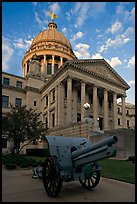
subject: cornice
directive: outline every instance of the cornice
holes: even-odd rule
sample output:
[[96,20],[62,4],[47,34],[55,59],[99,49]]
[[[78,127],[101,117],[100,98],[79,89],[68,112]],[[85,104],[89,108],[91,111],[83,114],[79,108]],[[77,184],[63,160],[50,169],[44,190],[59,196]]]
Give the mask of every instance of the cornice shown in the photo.
[[12,86],[10,86],[2,85],[3,90],[4,89],[7,89],[13,91],[25,93],[25,90],[24,89]]
[[24,91],[25,89],[25,92],[31,91],[36,93],[40,93],[40,90],[37,88],[36,88],[29,86],[25,86]]

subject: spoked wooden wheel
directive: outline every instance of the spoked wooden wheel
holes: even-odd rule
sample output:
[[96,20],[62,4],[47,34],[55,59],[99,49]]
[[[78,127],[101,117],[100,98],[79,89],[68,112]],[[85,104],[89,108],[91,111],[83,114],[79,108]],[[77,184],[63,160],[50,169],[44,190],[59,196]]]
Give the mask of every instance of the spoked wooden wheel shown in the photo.
[[86,178],[86,175],[84,180],[83,178],[82,181],[80,178],[79,181],[84,188],[88,189],[95,188],[99,182],[100,180],[100,176],[101,176],[99,171],[93,171],[91,177]]
[[58,168],[55,164],[52,158],[51,157],[46,159],[43,165],[43,184],[46,191],[48,195],[48,196],[52,197],[56,197],[60,191],[62,186],[62,182],[60,178],[60,172]]

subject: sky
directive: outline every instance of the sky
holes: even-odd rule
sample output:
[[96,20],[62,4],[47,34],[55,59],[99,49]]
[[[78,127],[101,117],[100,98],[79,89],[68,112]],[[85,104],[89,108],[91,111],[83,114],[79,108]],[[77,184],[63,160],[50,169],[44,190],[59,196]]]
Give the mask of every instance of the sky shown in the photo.
[[135,104],[135,2],[2,2],[2,71],[19,76],[23,76],[22,67],[22,60],[32,41],[37,34],[47,28],[48,24],[51,20],[49,13],[50,10],[59,17],[54,20],[58,27],[58,31],[63,33],[70,41],[73,50],[78,59],[105,59],[114,69],[128,84],[130,88],[127,92],[126,102]]

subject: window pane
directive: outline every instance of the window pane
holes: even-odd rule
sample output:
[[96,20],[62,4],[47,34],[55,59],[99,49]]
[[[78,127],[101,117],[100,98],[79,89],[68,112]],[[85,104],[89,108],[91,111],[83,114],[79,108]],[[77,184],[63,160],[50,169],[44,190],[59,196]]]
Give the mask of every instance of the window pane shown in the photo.
[[3,82],[3,84],[9,86],[10,80],[9,78],[4,77]]
[[23,99],[17,98],[16,97],[15,106],[21,106],[22,100]]
[[50,75],[51,74],[51,70],[52,66],[50,63],[48,63],[47,68],[47,74]]
[[16,83],[16,87],[21,88],[22,88],[22,82],[18,81]]
[[54,64],[54,72],[55,74],[58,70],[58,64]]
[[9,103],[9,96],[4,96],[3,94],[2,99],[2,106],[4,107],[8,107]]

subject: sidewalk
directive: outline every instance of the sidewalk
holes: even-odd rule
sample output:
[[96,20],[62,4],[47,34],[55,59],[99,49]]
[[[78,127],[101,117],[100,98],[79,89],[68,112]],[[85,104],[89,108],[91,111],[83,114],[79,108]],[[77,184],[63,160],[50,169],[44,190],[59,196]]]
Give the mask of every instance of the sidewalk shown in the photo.
[[33,179],[32,176],[32,170],[6,170],[4,167],[2,170],[2,202],[135,202],[135,185],[117,181],[111,179],[101,178],[100,182],[96,188],[90,191],[85,189],[81,186],[79,182],[73,182],[67,183],[63,182],[62,188],[60,193],[58,197],[56,198],[52,198],[48,197],[45,190],[41,179]]

